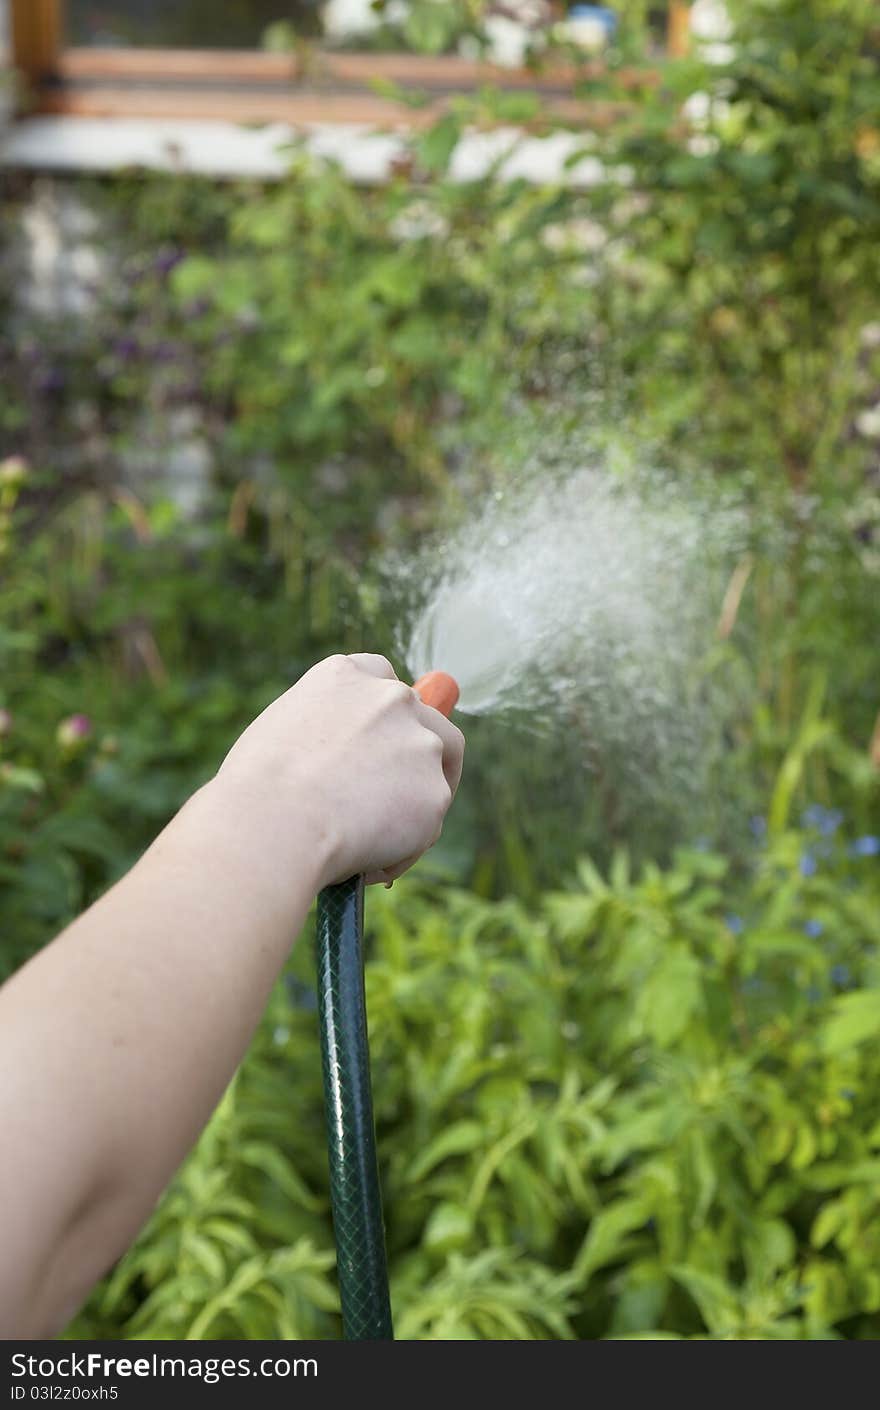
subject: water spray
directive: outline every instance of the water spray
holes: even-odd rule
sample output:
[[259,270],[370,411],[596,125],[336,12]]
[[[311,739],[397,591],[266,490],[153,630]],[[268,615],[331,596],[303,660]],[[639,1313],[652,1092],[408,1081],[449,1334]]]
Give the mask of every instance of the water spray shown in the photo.
[[[372,1104],[364,980],[363,924],[364,877],[356,876],[321,891],[317,911],[317,959],[319,1014],[332,1207],[344,1340],[392,1340],[393,1335],[382,1208]],[[459,699],[459,687],[451,675],[435,669],[419,678],[413,687],[423,702],[448,716]]]

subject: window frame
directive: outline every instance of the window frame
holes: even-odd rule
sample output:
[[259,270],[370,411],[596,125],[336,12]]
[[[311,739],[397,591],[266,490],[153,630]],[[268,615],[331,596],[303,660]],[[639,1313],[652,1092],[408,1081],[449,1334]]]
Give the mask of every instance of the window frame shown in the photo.
[[[63,0],[10,0],[13,63],[26,80],[28,112],[86,117],[218,119],[235,122],[350,123],[411,127],[433,121],[450,96],[486,87],[540,93],[556,116],[577,120],[589,113],[591,122],[613,119],[616,105],[574,98],[572,92],[574,77],[602,73],[600,60],[579,69],[561,65],[542,73],[498,67],[452,55],[436,56],[402,53],[358,53],[311,49],[307,66],[300,56],[245,50],[64,47],[63,42]],[[667,51],[671,57],[687,52],[690,0],[668,0]],[[370,89],[376,79],[424,91],[430,99],[422,109],[409,108]],[[625,85],[642,85],[656,76],[651,69],[638,69],[619,75]]]

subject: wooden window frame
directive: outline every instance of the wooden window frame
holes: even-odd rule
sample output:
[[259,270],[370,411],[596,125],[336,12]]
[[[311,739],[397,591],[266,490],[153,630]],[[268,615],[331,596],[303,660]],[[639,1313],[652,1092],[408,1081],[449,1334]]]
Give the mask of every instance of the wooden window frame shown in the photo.
[[[589,110],[591,122],[613,117],[615,105],[590,103],[571,95],[575,79],[602,72],[600,61],[580,69],[560,65],[541,73],[497,67],[452,56],[336,52],[315,48],[307,58],[252,50],[206,50],[63,47],[63,0],[11,0],[13,63],[27,81],[29,111],[87,117],[219,119],[241,123],[283,122],[291,124],[321,122],[357,123],[406,128],[433,121],[450,96],[486,87],[540,93],[556,116],[578,120]],[[669,0],[667,50],[672,57],[687,52],[690,0]],[[430,99],[423,108],[413,109],[379,95],[370,87],[377,79],[420,90]],[[657,77],[651,70],[635,70],[621,76],[624,84],[641,85]]]

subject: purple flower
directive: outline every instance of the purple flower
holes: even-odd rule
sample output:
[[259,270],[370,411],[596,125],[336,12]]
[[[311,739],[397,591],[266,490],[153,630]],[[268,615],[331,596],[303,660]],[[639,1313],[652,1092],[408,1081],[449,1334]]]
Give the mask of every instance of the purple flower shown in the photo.
[[730,913],[724,916],[724,922],[728,929],[734,934],[741,934],[745,927],[743,918],[737,914]]
[[128,334],[115,340],[113,346],[113,350],[116,356],[123,362],[128,362],[135,358],[140,350],[137,340]]
[[167,248],[158,252],[154,260],[154,270],[162,276],[166,276],[186,257],[181,249]]
[[803,877],[812,877],[817,872],[817,863],[815,855],[810,851],[806,851],[800,858],[799,868],[800,872]]
[[200,297],[190,301],[184,306],[183,311],[184,318],[188,320],[196,320],[203,317],[211,310],[211,301],[205,297]]
[[82,713],[76,713],[61,721],[56,730],[56,741],[61,748],[67,751],[72,751],[78,748],[88,739],[92,732],[92,723],[90,717]]
[[873,835],[865,835],[855,840],[851,845],[849,849],[850,855],[856,857],[867,857],[880,855],[880,837]]
[[168,394],[179,401],[190,404],[199,398],[202,389],[198,382],[190,381],[183,381],[181,382],[176,382],[168,388]]
[[817,938],[823,934],[824,930],[824,926],[822,922],[816,919],[809,919],[804,923],[803,930],[810,938]]
[[37,389],[41,392],[50,394],[61,390],[65,384],[65,378],[63,372],[58,368],[49,366],[37,375]]
[[151,355],[154,361],[161,363],[170,363],[176,361],[179,355],[179,348],[175,343],[168,341],[162,341],[153,345],[151,349]]

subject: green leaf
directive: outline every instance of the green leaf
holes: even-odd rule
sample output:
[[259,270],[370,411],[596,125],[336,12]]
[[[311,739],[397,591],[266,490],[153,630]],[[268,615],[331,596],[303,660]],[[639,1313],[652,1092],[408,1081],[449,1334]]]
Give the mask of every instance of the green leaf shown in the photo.
[[433,1210],[426,1226],[423,1238],[424,1245],[431,1253],[442,1254],[462,1248],[470,1241],[474,1226],[472,1215],[463,1205],[450,1202],[444,1202]]
[[407,1170],[407,1179],[414,1182],[422,1180],[434,1167],[451,1156],[468,1153],[478,1149],[487,1143],[487,1130],[484,1124],[476,1121],[464,1120],[454,1123],[442,1132],[416,1157]]
[[172,287],[180,299],[188,301],[203,296],[214,288],[218,275],[216,262],[206,257],[195,255],[190,255],[172,271]]
[[880,990],[870,990],[839,995],[833,1002],[831,1015],[824,1024],[821,1031],[821,1042],[826,1052],[832,1055],[843,1053],[867,1040],[880,1038]]
[[573,1264],[573,1275],[579,1284],[585,1283],[595,1271],[604,1265],[619,1258],[629,1243],[629,1235],[643,1227],[649,1215],[649,1207],[642,1198],[624,1198],[601,1210],[591,1221],[588,1234]]
[[41,774],[32,769],[7,763],[0,767],[0,791],[3,787],[28,793],[39,794],[45,790],[45,781]]
[[461,125],[459,119],[453,114],[447,114],[416,139],[415,148],[420,164],[431,172],[440,172],[446,168],[461,136]]
[[317,1211],[323,1208],[323,1202],[309,1190],[305,1183],[277,1148],[264,1142],[249,1142],[239,1147],[238,1156],[242,1162],[259,1170],[290,1198],[307,1210]]
[[810,1234],[810,1242],[814,1248],[821,1249],[838,1234],[849,1216],[849,1212],[846,1203],[843,1199],[830,1201],[822,1206],[813,1223]]
[[683,1033],[702,1004],[702,971],[699,963],[683,944],[671,945],[642,985],[636,1001],[636,1015],[644,1030],[661,1046],[669,1045]]
[[205,1272],[212,1283],[216,1284],[225,1280],[226,1270],[225,1261],[215,1245],[207,1238],[193,1232],[185,1238],[181,1252],[181,1258],[190,1258]]
[[740,1305],[737,1296],[721,1279],[698,1268],[684,1265],[670,1267],[670,1275],[685,1288],[696,1304],[708,1330],[715,1335],[728,1335],[739,1326],[741,1319]]

